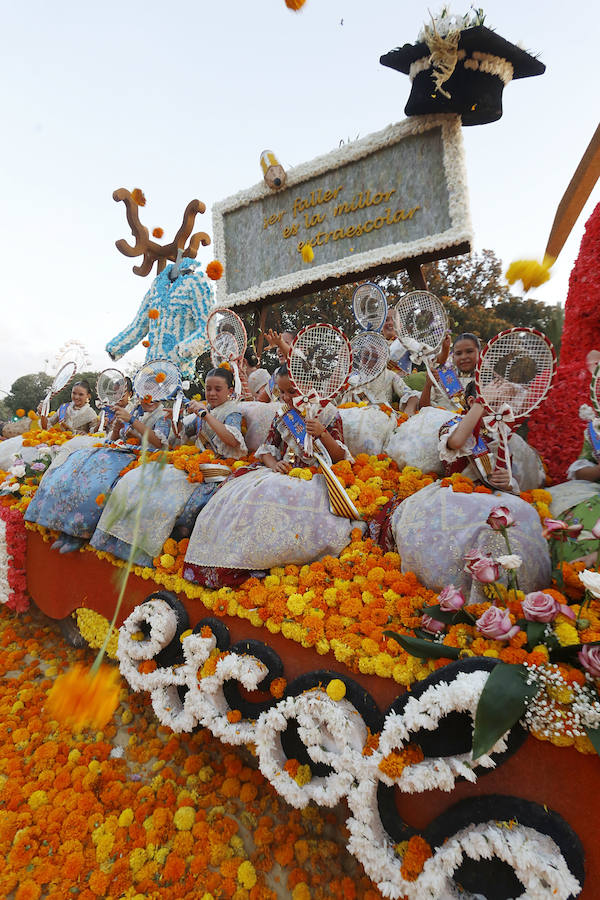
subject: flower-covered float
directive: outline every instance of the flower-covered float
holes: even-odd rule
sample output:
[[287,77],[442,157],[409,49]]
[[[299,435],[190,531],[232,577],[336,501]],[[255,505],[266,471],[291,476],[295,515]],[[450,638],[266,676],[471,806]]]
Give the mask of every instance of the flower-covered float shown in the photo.
[[[206,588],[186,581],[184,567],[187,540],[168,539],[152,567],[134,566],[128,580],[118,636],[109,626],[119,587],[110,574],[127,564],[87,545],[78,553],[61,556],[49,548],[54,536],[36,525],[25,528],[22,518],[43,472],[35,463],[15,464],[4,480],[14,488],[1,499],[4,595],[8,608],[24,610],[28,594],[53,619],[72,614],[92,647],[107,640],[131,689],[148,693],[160,725],[177,732],[206,728],[226,744],[252,746],[263,774],[291,806],[348,804],[348,846],[385,897],[449,897],[457,887],[489,897],[587,896],[583,884],[594,878],[593,829],[585,802],[598,771],[595,749],[600,719],[596,679],[600,675],[598,577],[578,564],[556,566],[553,584],[527,594],[518,588],[522,560],[513,550],[519,525],[499,497],[458,474],[444,479],[395,462],[387,454],[357,454],[354,464],[343,461],[332,468],[362,517],[373,522],[384,508],[432,489],[494,503],[480,551],[466,555],[463,583],[436,591],[424,587],[410,571],[403,572],[398,552],[383,549],[356,526],[343,552],[309,564],[274,567],[263,577],[253,576],[233,587]],[[541,488],[521,495],[536,521],[545,520],[549,541],[570,540],[568,525],[549,519],[551,495]],[[166,454],[166,461],[198,484],[212,453],[185,446]],[[40,445],[40,460],[53,433],[32,432],[25,442]],[[311,479],[320,476],[312,469],[292,469],[289,478]],[[478,603],[464,601],[471,583],[477,588]],[[246,460],[227,460],[233,472]],[[140,452],[132,465],[148,465]]]

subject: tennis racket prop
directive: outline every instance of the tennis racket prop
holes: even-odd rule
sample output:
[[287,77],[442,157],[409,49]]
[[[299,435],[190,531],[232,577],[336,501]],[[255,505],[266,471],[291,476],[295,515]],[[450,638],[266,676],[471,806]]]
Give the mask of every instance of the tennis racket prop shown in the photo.
[[[512,479],[512,473],[508,440],[515,426],[526,419],[543,402],[549,391],[556,372],[556,356],[553,345],[544,334],[533,328],[516,327],[503,331],[491,339],[482,350],[477,366],[475,379],[479,397],[488,414],[483,419],[484,426],[498,441],[496,467],[507,470]],[[485,474],[489,474],[488,465],[484,463]]]
[[[159,358],[146,363],[138,372],[134,379],[133,386],[135,394],[144,402],[161,402],[174,399],[172,412],[174,425],[178,422],[179,414],[184,395],[180,371],[171,361],[165,358]],[[129,429],[131,425],[126,425],[125,434]]]
[[388,308],[385,294],[379,286],[372,282],[365,282],[355,289],[352,296],[352,307],[354,316],[358,324],[363,331],[369,331],[380,332],[386,319]]
[[124,374],[121,371],[114,368],[109,368],[102,371],[98,376],[96,384],[96,391],[98,398],[95,405],[101,410],[98,430],[103,431],[107,412],[114,413],[114,409],[125,394],[126,390],[126,382]]
[[327,485],[331,512],[335,515],[352,519],[361,519],[360,515],[331,468],[331,457],[319,438],[314,443],[302,420],[309,416],[348,386],[353,357],[350,342],[341,330],[331,325],[319,323],[305,327],[298,333],[291,346],[287,362],[290,379],[300,394],[287,414],[292,420],[292,432],[308,456],[313,456],[319,464]]
[[252,399],[252,394],[248,387],[246,377],[243,371],[243,360],[247,345],[247,332],[241,319],[234,311],[227,309],[214,309],[207,319],[207,334],[211,349],[211,359],[214,365],[218,367],[220,363],[227,362],[231,365],[234,375],[234,391],[238,397],[243,396],[247,399]]
[[424,365],[432,381],[438,381],[435,374],[436,362],[444,337],[448,329],[448,321],[446,312],[439,298],[427,291],[414,291],[400,298],[396,305],[396,324],[398,335],[398,347],[393,342],[390,352],[393,360],[407,350],[411,361],[415,366]]
[[73,377],[77,370],[76,362],[70,361],[61,366],[54,377],[52,383],[40,405],[40,416],[47,418],[50,412],[50,404],[51,398],[63,389]]
[[386,369],[389,358],[389,350],[388,343],[382,335],[375,331],[364,331],[353,337],[350,343],[352,354],[352,371],[348,380],[349,385],[352,390],[352,395],[356,402],[364,397],[360,392],[363,387],[374,380]]

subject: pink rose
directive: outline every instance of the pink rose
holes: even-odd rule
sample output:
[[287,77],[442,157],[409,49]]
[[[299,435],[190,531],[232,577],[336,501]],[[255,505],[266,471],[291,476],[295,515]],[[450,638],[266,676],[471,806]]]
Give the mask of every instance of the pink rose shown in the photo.
[[536,591],[526,595],[522,602],[522,608],[524,617],[529,621],[540,622],[550,622],[554,620],[560,611],[560,605],[557,600],[550,595],[540,591]]
[[438,599],[440,609],[446,612],[454,612],[460,609],[466,602],[461,590],[451,584],[445,587],[439,594]]
[[579,661],[585,670],[595,678],[600,678],[600,646],[590,646],[586,645],[578,652],[578,657]]
[[445,623],[438,621],[427,615],[425,613],[422,617],[422,622],[421,626],[422,630],[432,634],[437,634],[445,630],[446,626]]
[[485,637],[496,640],[508,640],[519,632],[519,627],[512,624],[508,610],[492,606],[488,608],[476,622],[476,626],[480,633]]
[[487,519],[487,524],[494,530],[498,531],[516,524],[509,508],[505,506],[496,506],[491,510]]
[[555,532],[563,532],[559,539],[564,540],[566,535],[576,537],[582,530],[584,526],[580,523],[570,525],[566,522],[562,520],[556,520],[549,518],[545,518],[543,521],[543,534],[546,538]]
[[566,604],[561,604],[552,596],[541,591],[538,591],[527,594],[522,602],[522,607],[524,616],[528,621],[545,622],[552,622],[560,612],[572,619],[576,618],[574,612]]
[[498,579],[500,568],[493,558],[482,555],[478,550],[471,550],[464,558],[466,563],[464,570],[470,574],[475,580],[481,583],[492,583]]
[[591,530],[591,532],[596,539],[600,539],[600,517],[596,522]]

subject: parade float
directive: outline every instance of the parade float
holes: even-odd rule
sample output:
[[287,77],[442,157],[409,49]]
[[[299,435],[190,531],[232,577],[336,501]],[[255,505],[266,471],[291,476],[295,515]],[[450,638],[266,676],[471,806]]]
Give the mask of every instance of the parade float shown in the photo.
[[[22,439],[23,454],[7,468],[0,517],[2,599],[10,610],[24,611],[30,599],[51,619],[72,618],[92,648],[108,645],[130,690],[149,694],[158,723],[176,733],[206,729],[225,744],[251,747],[264,777],[292,808],[347,806],[348,848],[385,897],[433,898],[478,895],[491,899],[593,897],[599,873],[594,816],[588,810],[599,776],[600,576],[580,563],[557,563],[559,544],[572,540],[569,524],[551,517],[552,495],[535,482],[515,500],[458,474],[443,478],[435,464],[417,466],[400,439],[414,427],[398,412],[350,402],[343,414],[353,460],[291,470],[288,481],[321,484],[321,503],[332,505],[332,489],[345,495],[351,514],[340,522],[339,551],[305,556],[314,532],[306,516],[270,523],[267,511],[251,535],[239,535],[248,570],[229,584],[188,579],[188,539],[167,538],[149,566],[128,563],[86,544],[78,552],[60,555],[50,547],[57,535],[22,518],[48,468],[57,464],[70,435],[56,430],[33,432]],[[215,254],[224,269],[216,289],[219,310],[249,306],[263,330],[269,305],[321,288],[405,268],[422,288],[421,263],[469,251],[472,240],[459,116],[442,106],[406,120],[223,201],[213,211]],[[134,193],[119,191],[114,199],[125,200],[136,244],[122,252],[145,255],[140,275],[159,259],[159,273],[131,324],[106,347],[114,359],[143,339],[151,361],[158,355],[181,366],[206,346],[203,328],[210,312],[210,288],[194,259],[200,237],[184,248],[193,226],[188,214],[176,240],[159,252],[138,220]],[[399,551],[376,542],[368,530],[391,504],[407,519],[422,490],[443,498],[444,517],[414,516],[428,554],[434,557],[445,540],[462,548],[466,562],[439,581],[420,582]],[[455,64],[504,85],[513,66],[503,40],[477,25],[454,40]],[[185,473],[191,485],[222,476],[211,452],[184,446],[165,452],[137,451],[122,473],[157,462]],[[426,42],[384,64],[432,78]],[[257,545],[285,545],[288,556],[261,567],[251,557]],[[466,497],[484,511],[482,523],[453,519]],[[218,460],[232,477],[252,459]],[[248,422],[264,437],[264,426],[248,403]],[[514,78],[543,71],[536,60],[530,71],[516,68]],[[492,109],[479,122],[499,118],[497,94]],[[228,476],[214,501],[235,483]]]

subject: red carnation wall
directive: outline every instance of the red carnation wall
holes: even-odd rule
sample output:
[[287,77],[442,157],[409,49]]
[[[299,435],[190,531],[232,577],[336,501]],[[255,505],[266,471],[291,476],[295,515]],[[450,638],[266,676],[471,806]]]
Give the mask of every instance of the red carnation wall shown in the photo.
[[578,256],[570,277],[559,365],[556,380],[545,402],[530,418],[528,440],[542,455],[548,467],[551,479],[555,483],[565,480],[567,467],[580,454],[585,426],[578,416],[579,405],[589,402],[590,375],[585,367],[585,357],[591,349],[600,349],[600,203],[588,220]]

